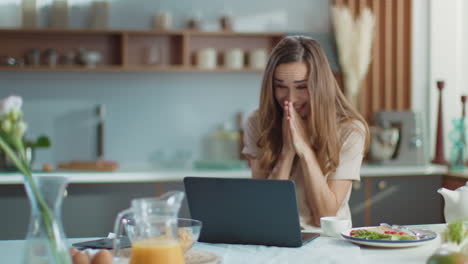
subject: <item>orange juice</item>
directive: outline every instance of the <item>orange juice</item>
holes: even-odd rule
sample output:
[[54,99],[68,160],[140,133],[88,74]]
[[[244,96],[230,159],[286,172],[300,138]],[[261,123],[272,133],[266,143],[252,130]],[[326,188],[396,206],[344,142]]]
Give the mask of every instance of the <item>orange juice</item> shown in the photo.
[[183,254],[182,249],[178,241],[170,239],[156,238],[148,239],[135,242],[132,245],[132,251],[131,255],[130,264],[185,264],[185,262]]

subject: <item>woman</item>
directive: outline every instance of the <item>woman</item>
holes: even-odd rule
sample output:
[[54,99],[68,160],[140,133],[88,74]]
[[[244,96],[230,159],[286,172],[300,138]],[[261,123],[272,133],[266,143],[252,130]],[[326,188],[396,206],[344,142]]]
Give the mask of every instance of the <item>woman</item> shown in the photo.
[[248,119],[245,130],[243,154],[247,157],[254,178],[284,180],[291,179],[295,181],[299,213],[302,227],[320,226],[320,218],[324,216],[338,216],[351,219],[348,202],[351,191],[352,181],[360,181],[360,168],[364,152],[368,144],[368,128],[364,119],[346,100],[333,75],[326,57],[318,42],[310,38],[302,36],[291,36],[283,39],[273,50],[265,70],[262,83],[259,108]]

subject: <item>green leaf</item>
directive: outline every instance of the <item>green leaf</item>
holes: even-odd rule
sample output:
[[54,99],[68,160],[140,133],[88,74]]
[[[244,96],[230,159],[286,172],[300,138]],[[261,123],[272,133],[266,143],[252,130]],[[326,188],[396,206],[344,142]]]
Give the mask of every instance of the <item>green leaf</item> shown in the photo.
[[37,140],[35,144],[34,143],[34,147],[50,147],[51,145],[50,139],[46,136],[40,136]]
[[464,229],[464,224],[462,220],[456,220],[458,221],[453,221],[448,224],[447,228],[443,234],[443,239],[444,241],[455,242],[453,243],[460,244],[466,237],[466,233]]

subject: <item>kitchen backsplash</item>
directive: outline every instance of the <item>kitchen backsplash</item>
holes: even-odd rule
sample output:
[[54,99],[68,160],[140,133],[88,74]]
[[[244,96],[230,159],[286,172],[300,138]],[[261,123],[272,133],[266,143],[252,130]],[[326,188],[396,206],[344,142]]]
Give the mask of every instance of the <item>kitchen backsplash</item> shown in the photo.
[[234,118],[236,112],[248,112],[254,110],[258,102],[260,74],[230,73],[216,74],[210,73],[76,73],[31,73],[1,72],[0,77],[0,98],[12,94],[23,95],[25,116],[29,126],[28,135],[35,136],[44,133],[51,137],[53,146],[50,150],[41,150],[38,154],[38,162],[54,162],[75,159],[94,159],[95,155],[96,125],[98,120],[95,114],[96,104],[105,104],[106,108],[105,157],[126,163],[151,163],[158,159],[170,158],[183,152],[197,157],[200,150],[201,139],[211,133],[221,124]]

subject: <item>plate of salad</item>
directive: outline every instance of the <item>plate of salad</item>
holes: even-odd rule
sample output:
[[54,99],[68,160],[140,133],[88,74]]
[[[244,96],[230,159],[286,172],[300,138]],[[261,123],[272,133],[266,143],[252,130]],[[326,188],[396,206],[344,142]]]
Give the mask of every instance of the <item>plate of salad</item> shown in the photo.
[[382,224],[379,226],[363,227],[350,229],[341,233],[342,237],[351,242],[358,244],[367,246],[396,248],[403,247],[415,247],[429,242],[433,240],[437,237],[437,233],[427,230],[402,226],[396,226],[398,225],[391,226],[387,224]]

